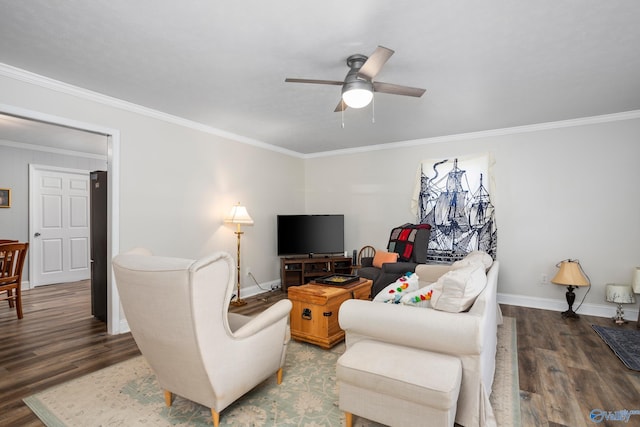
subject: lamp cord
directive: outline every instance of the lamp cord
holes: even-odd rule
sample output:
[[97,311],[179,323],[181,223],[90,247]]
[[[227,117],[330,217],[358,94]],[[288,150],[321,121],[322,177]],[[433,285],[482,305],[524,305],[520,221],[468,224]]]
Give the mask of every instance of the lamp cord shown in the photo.
[[265,289],[262,287],[260,285],[257,281],[254,276],[250,271],[248,274],[252,279],[258,288],[264,291],[268,291],[269,290]]
[[[257,281],[256,279],[250,271],[248,274],[252,279],[255,283],[257,287],[263,291],[270,293],[275,291],[279,289],[278,288],[274,289],[265,289],[262,287],[260,285]],[[264,302],[268,302],[269,295],[268,295],[265,297],[259,299]]]
[[575,311],[577,312],[580,308],[584,302],[587,296],[591,289],[591,282],[590,278],[586,273],[579,262],[579,260],[574,260],[577,262],[580,269],[587,279],[587,280],[589,283],[589,285],[587,291],[584,295],[580,303],[576,309]]

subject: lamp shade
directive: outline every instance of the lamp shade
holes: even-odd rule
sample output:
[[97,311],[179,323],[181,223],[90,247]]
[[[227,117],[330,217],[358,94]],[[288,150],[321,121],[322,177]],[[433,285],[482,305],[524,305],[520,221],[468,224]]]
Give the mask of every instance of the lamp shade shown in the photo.
[[558,272],[551,280],[552,283],[560,285],[573,286],[579,287],[582,286],[589,286],[590,284],[584,274],[578,261],[572,260],[565,260],[560,263]]
[[633,274],[632,284],[634,292],[640,294],[640,267],[635,267]]
[[225,218],[224,221],[228,223],[234,224],[253,225],[254,223],[253,219],[250,216],[246,208],[239,203],[233,206],[229,213]]
[[631,303],[635,303],[635,298],[631,288],[629,285],[608,284],[606,287],[606,301],[621,304]]
[[362,108],[368,105],[373,100],[373,90],[370,82],[363,80],[354,80],[356,81],[349,82],[344,85],[342,91],[342,98],[346,105],[352,108]]

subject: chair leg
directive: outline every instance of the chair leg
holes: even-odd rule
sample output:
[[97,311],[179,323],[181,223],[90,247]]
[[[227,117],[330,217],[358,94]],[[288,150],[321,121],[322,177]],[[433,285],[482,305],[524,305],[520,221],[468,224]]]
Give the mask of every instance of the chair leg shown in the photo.
[[13,290],[9,289],[5,292],[7,292],[7,296],[9,305],[10,308],[14,308],[15,305],[13,296],[12,291]]
[[345,427],[352,427],[353,423],[353,414],[349,412],[345,412]]
[[284,369],[280,368],[279,369],[277,372],[277,383],[279,386],[282,382],[283,376],[283,370]]
[[166,406],[169,407],[172,405],[172,394],[170,391],[166,390],[164,390],[164,394],[165,402]]
[[220,415],[220,414],[213,409],[211,409],[212,416],[213,422],[214,427],[219,427]]
[[21,295],[21,290],[18,288],[16,291],[16,295],[15,302],[17,313],[18,319],[22,319],[23,317],[23,313]]

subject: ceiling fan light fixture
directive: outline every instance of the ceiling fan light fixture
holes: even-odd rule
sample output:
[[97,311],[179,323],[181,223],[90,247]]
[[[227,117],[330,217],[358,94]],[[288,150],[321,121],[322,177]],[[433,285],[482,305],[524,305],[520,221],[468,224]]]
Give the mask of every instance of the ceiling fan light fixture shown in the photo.
[[342,98],[346,105],[351,108],[362,108],[368,105],[373,100],[373,89],[370,82],[361,80],[358,80],[353,82],[347,83],[343,86],[342,94]]

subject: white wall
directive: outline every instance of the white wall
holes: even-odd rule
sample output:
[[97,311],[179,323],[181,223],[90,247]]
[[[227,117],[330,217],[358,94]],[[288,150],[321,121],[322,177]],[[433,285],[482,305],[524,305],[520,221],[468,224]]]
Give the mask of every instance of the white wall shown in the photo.
[[[49,89],[57,83],[41,85],[38,79],[33,83],[0,75],[1,102],[8,105],[119,130],[120,140],[120,249],[125,250],[137,246],[146,246],[158,254],[196,258],[214,250],[224,250],[236,255],[236,239],[233,226],[223,224],[222,220],[232,205],[239,201],[247,207],[255,222],[254,226],[244,228],[242,252],[243,266],[250,267],[260,283],[279,279],[279,261],[276,255],[275,228],[277,214],[282,211],[304,211],[304,163],[301,158],[230,140],[217,135],[160,119],[148,114],[131,111],[130,104],[118,109],[116,100],[104,102],[102,97],[74,96],[72,88],[63,87],[61,91]],[[243,282],[250,286],[250,280],[243,276]]]
[[[640,169],[637,165],[640,154],[640,118],[480,138],[469,138],[436,143],[427,140],[407,142],[403,148],[311,158],[306,161],[307,205],[309,213],[325,211],[327,206],[346,215],[346,245],[350,250],[368,244],[385,247],[391,227],[416,220],[410,210],[410,202],[419,163],[425,159],[491,153],[495,160],[493,201],[496,207],[498,234],[498,258],[501,262],[499,290],[504,300],[517,304],[566,309],[565,287],[539,284],[542,273],[553,278],[556,262],[568,258],[577,258],[594,284],[584,303],[595,313],[603,307],[613,315],[613,307],[604,302],[605,283],[630,283],[633,267],[640,265],[639,189]],[[578,289],[574,310],[584,295],[586,290]]]
[[[23,79],[0,76],[1,103],[119,130],[120,134],[120,250],[142,245],[160,254],[195,258],[215,249],[235,253],[236,240],[231,227],[222,224],[222,218],[237,200],[246,205],[256,225],[244,228],[242,266],[249,267],[261,284],[280,279],[275,237],[275,218],[278,213],[345,213],[346,225],[345,246],[351,250],[366,244],[385,246],[391,227],[415,220],[409,208],[419,160],[490,152],[496,160],[494,201],[499,232],[498,257],[502,263],[499,290],[504,298],[528,305],[555,303],[563,309],[565,288],[550,284],[542,287],[538,284],[541,274],[554,275],[556,262],[566,258],[578,258],[594,284],[586,304],[603,305],[604,285],[610,282],[629,283],[633,266],[639,265],[640,227],[636,226],[640,203],[636,188],[640,173],[636,165],[640,152],[640,119],[628,120],[479,138],[453,138],[447,142],[419,141],[399,145],[392,149],[347,153],[306,159],[234,141],[203,130],[112,103]],[[243,273],[243,284],[252,285]],[[578,289],[578,302],[585,292]]]
[[[283,211],[304,211],[304,161],[300,157],[266,149],[257,144],[240,143],[224,137],[214,130],[200,128],[192,123],[188,123],[134,106],[31,75],[0,75],[0,104],[118,131],[120,145],[119,234],[120,252],[138,246],[144,246],[161,255],[196,258],[212,251],[221,250],[231,253],[235,259],[236,239],[233,226],[223,224],[223,218],[238,200],[247,207],[255,222],[254,226],[244,228],[242,251],[243,267],[249,267],[259,283],[266,284],[279,280],[279,260],[276,254],[276,215]],[[243,287],[252,287],[253,281],[243,273]]]

